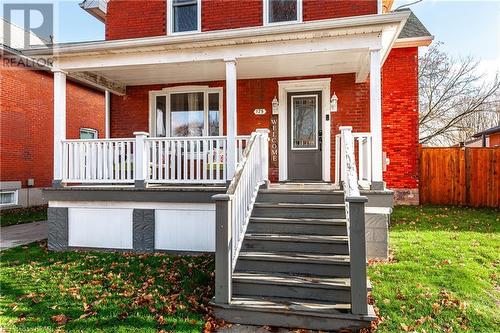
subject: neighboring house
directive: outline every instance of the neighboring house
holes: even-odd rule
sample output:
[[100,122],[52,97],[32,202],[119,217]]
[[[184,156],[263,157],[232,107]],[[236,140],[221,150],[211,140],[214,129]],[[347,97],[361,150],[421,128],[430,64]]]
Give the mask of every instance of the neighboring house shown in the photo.
[[[106,23],[106,41],[55,45],[54,50],[32,49],[29,54],[51,58],[56,62],[54,111],[56,120],[53,187],[45,192],[49,199],[49,248],[56,251],[78,248],[102,248],[139,251],[216,252],[216,290],[214,305],[217,315],[233,322],[330,330],[366,327],[374,317],[373,308],[367,304],[366,257],[386,257],[388,220],[395,192],[397,201],[418,202],[418,47],[429,45],[433,38],[410,10],[390,12],[392,0],[326,1],[308,0],[220,1],[212,0],[112,1],[85,1],[81,6]],[[66,75],[78,75],[111,92],[110,123],[112,140],[69,140],[64,134],[65,123],[58,120],[70,111],[65,102]]]
[[500,147],[500,126],[496,126],[477,133],[472,136],[472,139],[460,145],[467,147]]
[[[0,35],[2,64],[0,68],[0,82],[1,86],[0,99],[0,209],[33,206],[48,203],[42,196],[42,188],[51,186],[53,175],[53,95],[53,75],[49,66],[34,67],[33,62],[20,51],[23,47],[25,30],[0,18]],[[68,96],[67,137],[76,139],[90,136],[103,138],[105,134],[105,101],[103,92],[70,80],[67,86]],[[29,32],[31,45],[44,45],[48,42]],[[5,38],[7,33],[4,29],[5,24],[10,24],[10,38]]]

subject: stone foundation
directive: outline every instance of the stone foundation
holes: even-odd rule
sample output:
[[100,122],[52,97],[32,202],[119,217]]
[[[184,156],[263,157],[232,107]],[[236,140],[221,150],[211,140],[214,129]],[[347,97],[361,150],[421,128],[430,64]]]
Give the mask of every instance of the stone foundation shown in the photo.
[[416,189],[392,189],[394,192],[394,205],[419,205],[419,192],[418,188]]

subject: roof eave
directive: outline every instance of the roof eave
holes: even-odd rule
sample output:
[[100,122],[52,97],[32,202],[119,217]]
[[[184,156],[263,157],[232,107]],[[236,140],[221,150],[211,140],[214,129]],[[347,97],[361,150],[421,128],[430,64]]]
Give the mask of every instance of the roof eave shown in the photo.
[[222,30],[189,35],[169,36],[162,36],[128,39],[79,43],[67,45],[55,45],[53,49],[36,49],[26,50],[29,54],[44,55],[56,54],[60,56],[62,55],[89,52],[108,52],[114,50],[134,48],[162,46],[168,45],[211,42],[240,38],[247,38],[271,35],[284,35],[290,33],[301,33],[327,29],[345,29],[366,26],[390,24],[397,23],[400,27],[397,33],[398,35],[410,13],[402,12],[394,13],[379,15],[370,15],[317,21],[279,26],[255,27],[226,30]]
[[400,38],[397,39],[394,45],[394,48],[398,48],[417,47],[426,47],[430,45],[433,41],[434,40],[434,36],[422,36],[422,37]]

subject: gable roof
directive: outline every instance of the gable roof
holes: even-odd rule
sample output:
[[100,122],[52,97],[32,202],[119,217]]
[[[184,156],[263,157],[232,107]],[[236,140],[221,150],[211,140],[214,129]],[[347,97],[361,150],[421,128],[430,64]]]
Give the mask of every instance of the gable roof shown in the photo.
[[398,12],[410,12],[410,15],[398,38],[401,39],[409,38],[428,37],[432,37],[431,33],[427,29],[424,25],[413,12],[408,8],[404,8],[395,11]]

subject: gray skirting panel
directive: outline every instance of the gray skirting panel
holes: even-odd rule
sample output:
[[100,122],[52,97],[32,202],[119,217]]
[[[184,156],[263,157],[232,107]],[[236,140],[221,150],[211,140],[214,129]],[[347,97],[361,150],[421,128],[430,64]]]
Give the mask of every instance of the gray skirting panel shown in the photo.
[[[154,209],[133,209],[133,247],[132,251],[137,252],[153,252],[155,249],[155,213]],[[52,251],[63,251],[74,248],[68,246],[68,208],[64,208],[48,207],[48,248]],[[95,248],[95,250],[104,250]]]

